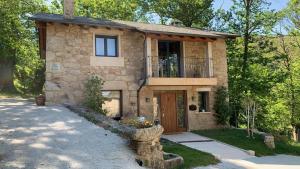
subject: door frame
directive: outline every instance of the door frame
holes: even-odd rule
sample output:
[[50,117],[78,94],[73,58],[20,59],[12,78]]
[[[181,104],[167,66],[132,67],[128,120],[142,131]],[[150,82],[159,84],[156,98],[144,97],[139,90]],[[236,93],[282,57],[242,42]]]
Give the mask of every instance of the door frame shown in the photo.
[[[162,43],[166,43],[167,49],[168,50],[166,52],[168,57],[170,54],[170,43],[177,43],[179,44],[179,48],[177,49],[179,49],[177,61],[178,76],[176,77],[182,77],[183,75],[182,70],[183,72],[182,68],[183,69],[182,67],[183,63],[181,62],[185,62],[183,60],[183,56],[182,41],[172,40],[157,40],[157,52],[158,60],[160,60],[161,55],[160,57],[159,44]],[[168,76],[165,77],[170,77],[170,72],[168,72]],[[161,76],[164,77],[166,76]]]
[[[176,113],[176,128],[171,132],[167,132],[169,133],[184,132],[188,130],[188,117],[187,98],[187,91],[185,90],[165,90],[163,91],[159,91],[159,95],[160,99],[159,104],[160,114],[161,124],[163,124],[163,118],[162,116],[163,114],[161,110],[162,105],[161,104],[161,95],[165,93],[175,93],[175,103],[176,109],[175,107]],[[178,119],[177,102],[177,96],[181,91],[184,97],[184,110],[185,116],[184,114],[185,120],[185,128],[180,128],[178,124]]]

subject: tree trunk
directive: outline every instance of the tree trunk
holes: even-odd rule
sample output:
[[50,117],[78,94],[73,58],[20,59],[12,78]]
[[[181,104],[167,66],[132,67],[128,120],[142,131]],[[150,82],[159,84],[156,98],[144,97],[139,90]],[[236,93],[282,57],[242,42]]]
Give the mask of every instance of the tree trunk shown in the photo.
[[244,34],[244,52],[243,56],[242,71],[242,79],[245,83],[248,68],[248,64],[249,50],[249,42],[250,36],[249,32],[250,26],[250,10],[251,0],[245,0],[244,3],[246,11],[245,18],[246,20]]
[[295,142],[297,138],[296,135],[296,123],[295,119],[296,115],[296,104],[295,87],[293,75],[292,66],[292,60],[290,52],[285,42],[285,41],[284,37],[281,37],[281,46],[286,56],[285,62],[285,66],[287,70],[287,74],[289,79],[288,87],[289,91],[288,93],[290,107],[291,113],[291,124],[293,128],[292,131],[292,138]]
[[2,90],[9,89],[13,88],[13,62],[11,61],[4,60],[0,61],[0,91]]

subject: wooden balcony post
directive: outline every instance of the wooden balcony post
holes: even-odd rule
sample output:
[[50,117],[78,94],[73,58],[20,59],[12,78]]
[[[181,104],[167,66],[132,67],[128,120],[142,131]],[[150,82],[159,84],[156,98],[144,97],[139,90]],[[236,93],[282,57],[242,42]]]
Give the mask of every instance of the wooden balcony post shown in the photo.
[[180,74],[182,77],[186,77],[186,62],[185,58],[186,60],[185,51],[185,41],[182,41],[181,46],[181,53],[180,66],[180,70],[181,70]]
[[152,62],[151,47],[151,39],[150,37],[146,37],[145,45],[146,55],[146,69],[147,77],[152,77]]
[[212,42],[208,42],[208,46],[207,50],[209,51],[207,53],[208,57],[207,55],[208,59],[208,65],[209,77],[213,77],[213,63],[212,48]]

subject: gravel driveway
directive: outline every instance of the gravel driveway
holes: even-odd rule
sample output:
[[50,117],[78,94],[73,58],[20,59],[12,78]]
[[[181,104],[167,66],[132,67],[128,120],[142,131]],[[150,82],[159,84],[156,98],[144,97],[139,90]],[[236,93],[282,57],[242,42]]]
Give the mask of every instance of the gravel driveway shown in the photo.
[[24,100],[18,99],[0,99],[0,169],[20,168],[33,169],[39,168],[56,169],[65,169],[69,168],[76,169],[131,169],[140,168],[135,161],[135,155],[128,147],[126,140],[109,131],[103,129],[91,123],[71,112],[67,109],[61,106],[52,106],[38,107]]

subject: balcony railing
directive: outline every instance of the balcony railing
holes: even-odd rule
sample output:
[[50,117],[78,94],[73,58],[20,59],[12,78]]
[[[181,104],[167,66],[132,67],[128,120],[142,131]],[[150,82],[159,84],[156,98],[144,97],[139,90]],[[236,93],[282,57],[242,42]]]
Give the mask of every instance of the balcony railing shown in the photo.
[[181,60],[181,64],[177,58],[168,57],[164,57],[168,59],[158,59],[158,57],[152,57],[152,64],[151,62],[152,68],[152,77],[176,77],[197,78],[208,78],[210,77],[209,72],[209,66],[208,59],[206,58],[189,58],[187,57],[183,59],[185,60]]

